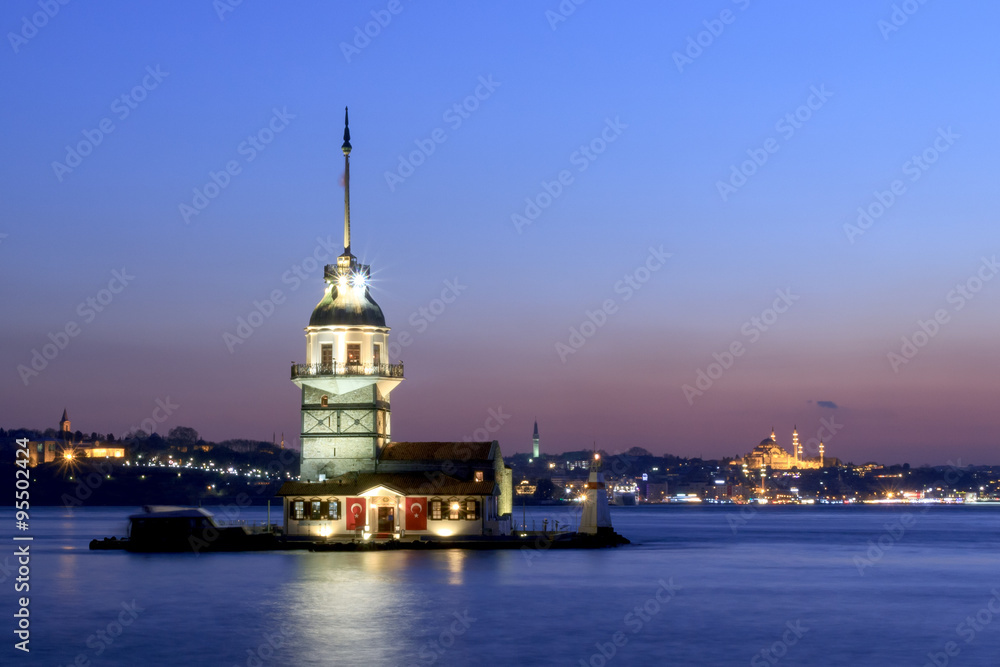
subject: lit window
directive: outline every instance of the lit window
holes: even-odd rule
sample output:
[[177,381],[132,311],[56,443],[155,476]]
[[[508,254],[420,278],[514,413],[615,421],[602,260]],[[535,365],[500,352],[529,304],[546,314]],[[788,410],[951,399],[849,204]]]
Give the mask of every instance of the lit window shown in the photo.
[[310,504],[311,506],[310,518],[314,520],[320,519],[322,515],[321,512],[321,501],[317,499],[313,499]]
[[479,518],[479,503],[475,500],[468,499],[464,502],[465,508],[465,518],[468,520],[474,520]]
[[328,396],[324,394],[321,398],[321,406],[324,407],[328,407]]
[[347,364],[355,366],[361,364],[361,347],[360,343],[349,343],[347,346]]
[[442,503],[441,499],[432,499],[430,502],[430,518],[433,520],[442,520]]
[[328,511],[328,518],[332,520],[338,520],[340,517],[340,503],[338,499],[333,499],[329,502]]
[[321,344],[321,363],[322,369],[328,371],[332,370],[333,360],[333,347],[332,343]]
[[373,351],[373,364],[377,369],[380,365],[381,351],[381,346],[378,344],[374,344]]
[[292,505],[292,518],[296,520],[303,520],[305,517],[305,500],[295,500]]
[[461,505],[457,499],[451,499],[449,502],[449,520],[459,520],[461,512]]
[[474,478],[476,482],[480,482],[484,481],[484,475],[483,471],[476,471],[475,474]]

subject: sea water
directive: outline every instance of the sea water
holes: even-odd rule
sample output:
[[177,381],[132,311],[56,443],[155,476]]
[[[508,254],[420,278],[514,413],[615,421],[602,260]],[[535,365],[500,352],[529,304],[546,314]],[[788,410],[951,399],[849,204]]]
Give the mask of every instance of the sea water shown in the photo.
[[[817,506],[763,507],[666,505],[612,508],[615,529],[633,541],[628,547],[593,550],[549,550],[542,539],[532,549],[500,551],[437,550],[348,553],[273,552],[201,554],[135,554],[87,549],[91,538],[124,534],[127,515],[138,508],[89,507],[32,509],[30,525],[30,591],[17,593],[13,510],[0,510],[0,611],[6,619],[0,663],[51,665],[213,665],[257,667],[295,665],[855,665],[1000,665],[1000,506]],[[30,596],[30,655],[14,649],[17,597]],[[514,519],[541,528],[543,520],[573,521],[570,508],[517,508]],[[264,521],[265,507],[242,509],[240,519]]]

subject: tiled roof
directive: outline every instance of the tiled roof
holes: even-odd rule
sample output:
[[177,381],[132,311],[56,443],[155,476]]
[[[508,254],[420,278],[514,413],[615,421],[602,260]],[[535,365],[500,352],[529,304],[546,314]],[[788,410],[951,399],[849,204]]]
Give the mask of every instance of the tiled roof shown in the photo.
[[386,445],[382,450],[379,457],[380,461],[452,460],[462,462],[475,460],[492,461],[490,454],[493,442],[393,442]]
[[406,495],[436,496],[493,495],[496,485],[494,481],[490,480],[479,482],[461,480],[436,472],[431,474],[415,473],[350,473],[322,482],[285,482],[276,495],[281,496],[314,496],[357,495],[379,486],[384,486]]

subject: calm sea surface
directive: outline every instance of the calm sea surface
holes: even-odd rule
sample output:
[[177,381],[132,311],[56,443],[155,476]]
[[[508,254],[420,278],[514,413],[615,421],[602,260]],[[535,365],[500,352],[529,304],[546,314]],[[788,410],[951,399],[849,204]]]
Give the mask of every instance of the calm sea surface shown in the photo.
[[[977,665],[1000,665],[1000,614],[1000,577],[1000,506],[763,508],[742,516],[737,508],[660,506],[612,509],[614,528],[634,542],[626,548],[586,551],[409,552],[329,553],[285,552],[193,555],[138,555],[87,550],[90,538],[124,534],[125,517],[137,508],[37,508],[31,514],[31,656],[13,650],[14,575],[0,568],[4,627],[0,664],[79,665],[594,665],[926,665]],[[0,567],[15,567],[12,508],[2,509]],[[528,524],[545,516],[569,520],[569,510],[528,508]],[[265,508],[249,508],[241,518],[264,520]]]

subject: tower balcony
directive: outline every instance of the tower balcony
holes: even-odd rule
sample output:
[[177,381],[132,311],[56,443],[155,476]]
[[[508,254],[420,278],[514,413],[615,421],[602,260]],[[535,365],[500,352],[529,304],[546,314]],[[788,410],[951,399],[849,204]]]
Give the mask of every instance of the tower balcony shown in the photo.
[[298,364],[293,362],[291,366],[291,380],[308,378],[354,376],[366,376],[376,378],[403,378],[403,363],[374,365],[374,364],[340,363],[335,362],[328,364]]

